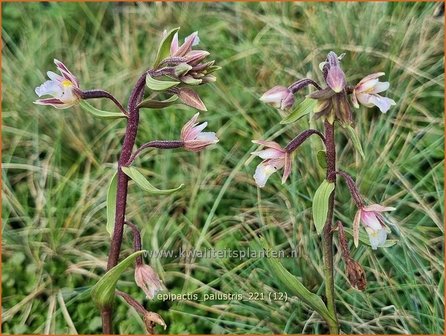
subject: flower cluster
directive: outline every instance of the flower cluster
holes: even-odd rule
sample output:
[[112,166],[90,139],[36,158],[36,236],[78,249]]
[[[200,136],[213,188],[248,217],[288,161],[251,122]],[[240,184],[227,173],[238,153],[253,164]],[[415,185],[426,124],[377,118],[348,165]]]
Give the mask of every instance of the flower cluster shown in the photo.
[[[347,84],[346,76],[341,66],[341,61],[344,55],[337,56],[334,52],[329,52],[324,62],[320,63],[319,67],[323,74],[325,85],[321,86],[310,79],[302,79],[288,86],[276,86],[266,92],[260,97],[261,101],[281,110],[289,110],[295,103],[295,93],[309,85],[313,85],[317,89],[306,97],[306,102],[310,101],[311,111],[316,119],[322,118],[331,125],[337,122],[347,129],[351,128],[353,121],[351,105],[358,109],[360,104],[367,107],[377,106],[381,112],[385,113],[395,104],[395,100],[379,95],[390,87],[389,82],[379,82],[379,77],[384,76],[383,72],[376,73],[366,76],[355,87]],[[268,178],[275,172],[283,168],[284,172],[282,179],[282,184],[286,181],[291,171],[291,153],[306,139],[305,132],[319,133],[315,130],[308,130],[303,132],[283,148],[278,143],[270,141],[252,141],[268,148],[251,153],[264,160],[257,166],[253,177],[258,187],[264,187]],[[347,182],[358,207],[358,211],[354,219],[354,242],[357,247],[359,239],[359,225],[361,221],[369,237],[372,250],[384,245],[387,237],[388,228],[384,225],[384,218],[380,213],[394,210],[394,208],[377,205],[364,206],[356,186],[352,186],[353,181],[351,177]],[[327,140],[320,134],[325,145],[333,147],[334,143],[327,144]]]

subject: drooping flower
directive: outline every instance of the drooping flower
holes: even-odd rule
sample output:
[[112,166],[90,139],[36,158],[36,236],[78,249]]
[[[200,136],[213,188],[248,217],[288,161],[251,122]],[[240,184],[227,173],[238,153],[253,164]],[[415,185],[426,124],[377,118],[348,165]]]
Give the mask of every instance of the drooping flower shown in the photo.
[[257,167],[254,175],[253,176],[258,187],[264,187],[269,177],[274,173],[280,169],[284,168],[284,172],[282,178],[282,183],[285,183],[291,172],[291,164],[290,153],[281,147],[278,143],[271,141],[264,141],[260,140],[251,142],[264,146],[268,148],[250,153],[264,159]]
[[135,281],[138,286],[143,290],[146,295],[148,299],[152,299],[155,297],[156,293],[165,289],[165,287],[157,274],[149,265],[143,264],[137,264],[135,270]]
[[352,102],[355,107],[359,109],[359,103],[367,107],[377,106],[382,113],[386,113],[392,105],[396,105],[395,101],[389,98],[380,96],[379,93],[387,90],[390,86],[389,82],[380,82],[378,78],[386,74],[383,72],[379,72],[367,76],[362,79],[355,87],[352,96]]
[[387,229],[384,223],[384,219],[380,212],[392,211],[396,209],[393,207],[385,207],[378,204],[372,204],[374,205],[365,206],[359,209],[358,210],[355,216],[353,224],[353,234],[355,246],[358,246],[359,238],[359,224],[361,221],[366,231],[368,233],[369,239],[372,249],[383,246],[387,238]]
[[36,87],[35,92],[39,97],[47,95],[52,96],[52,98],[45,98],[37,100],[33,103],[41,105],[49,105],[59,109],[65,109],[77,104],[80,99],[80,97],[77,92],[79,90],[79,83],[77,79],[68,69],[63,63],[55,59],[54,62],[61,75],[59,75],[49,70],[46,75],[51,79]]
[[295,99],[293,94],[289,88],[282,86],[276,86],[264,93],[259,99],[263,102],[269,104],[274,107],[285,111],[290,109],[293,106]]
[[217,143],[219,140],[214,132],[203,132],[203,130],[207,125],[209,123],[205,122],[200,124],[197,122],[199,114],[200,113],[196,113],[183,127],[181,133],[181,139],[184,143],[185,149],[195,152],[201,151],[201,150],[210,145]]

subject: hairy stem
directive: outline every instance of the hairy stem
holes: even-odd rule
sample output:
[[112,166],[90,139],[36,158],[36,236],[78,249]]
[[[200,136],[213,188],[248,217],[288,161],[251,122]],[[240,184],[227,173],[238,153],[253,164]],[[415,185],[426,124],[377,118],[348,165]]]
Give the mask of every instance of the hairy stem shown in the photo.
[[[130,95],[128,107],[129,114],[128,121],[120,157],[118,162],[117,183],[116,211],[115,216],[115,224],[108,258],[107,269],[108,270],[117,265],[118,261],[122,242],[127,198],[128,184],[128,176],[122,171],[121,167],[127,163],[131,156],[133,147],[135,143],[139,121],[139,110],[137,106],[143,95],[147,71],[138,80]],[[104,334],[110,334],[113,332],[112,323],[112,312],[111,308],[104,308],[101,312]]]
[[172,149],[184,147],[184,142],[182,141],[177,140],[173,141],[165,140],[154,140],[156,141],[151,141],[142,145],[142,146],[138,148],[128,161],[127,165],[131,165],[136,158],[140,155],[143,150],[149,148],[168,149]]
[[[334,321],[329,323],[329,330],[331,334],[338,334],[339,330],[338,321],[336,312],[335,301],[334,274],[333,257],[333,237],[332,226],[334,209],[335,189],[330,196],[329,201],[329,206],[327,218],[323,231],[323,258],[324,268],[325,288],[328,312],[333,316]],[[325,121],[325,140],[326,150],[327,172],[326,177],[329,182],[336,183],[336,153],[334,135],[334,126],[327,121]]]
[[111,100],[120,110],[122,112],[126,115],[128,115],[128,113],[122,105],[113,95],[106,91],[102,90],[88,90],[86,91],[79,91],[79,94],[81,98],[87,100],[87,99],[106,98]]

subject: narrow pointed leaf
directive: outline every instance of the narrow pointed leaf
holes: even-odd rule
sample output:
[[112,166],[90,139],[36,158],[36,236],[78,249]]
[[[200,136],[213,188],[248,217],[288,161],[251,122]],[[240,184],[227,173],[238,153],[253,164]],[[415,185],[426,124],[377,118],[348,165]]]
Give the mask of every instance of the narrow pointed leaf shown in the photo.
[[207,110],[204,104],[198,95],[195,91],[189,88],[181,88],[178,93],[178,96],[181,101],[186,105],[190,106],[197,109],[201,111],[207,111]]
[[107,205],[107,220],[106,229],[108,233],[112,236],[114,230],[115,218],[116,208],[117,186],[117,173],[115,173],[112,178],[109,185],[107,195],[106,201]]
[[138,256],[142,255],[146,251],[142,250],[133,253],[111,269],[99,279],[99,280],[92,288],[91,293],[94,303],[100,308],[107,307],[111,307],[114,301],[116,285],[122,273],[135,261]]
[[317,233],[320,234],[324,227],[325,223],[327,219],[329,198],[331,194],[335,188],[335,184],[331,183],[326,180],[324,180],[315,193],[313,200],[312,213],[313,211],[313,218]]
[[155,68],[166,58],[170,55],[170,48],[174,35],[178,32],[180,28],[179,27],[173,29],[167,33],[163,39],[160,44],[154,64],[154,68]]
[[137,168],[131,167],[121,167],[122,171],[134,181],[139,187],[148,192],[151,194],[162,195],[169,194],[179,190],[185,185],[183,184],[182,184],[176,188],[163,190],[157,188],[152,185]]
[[148,74],[147,73],[146,80],[146,84],[148,88],[154,91],[164,91],[176,86],[181,83],[177,81],[162,80],[158,80],[152,77]]
[[[270,269],[270,274],[274,274],[274,279],[277,279],[286,290],[289,293],[296,296],[318,313],[326,320],[334,320],[323,301],[319,296],[309,291],[302,283],[281,264],[278,258],[272,258],[268,257],[263,259],[266,265]],[[266,250],[270,250],[270,248],[265,240],[262,237],[261,242],[262,247]]]
[[177,95],[173,95],[167,99],[159,101],[160,100],[147,99],[141,102],[138,106],[140,108],[145,108],[158,109],[167,107],[173,105],[178,100],[178,96]]
[[112,119],[121,118],[127,118],[127,117],[124,113],[120,112],[113,112],[101,110],[96,108],[88,103],[84,100],[80,100],[80,106],[86,111],[97,117],[104,118]]
[[289,124],[295,122],[304,116],[311,113],[316,105],[317,101],[313,99],[306,97],[301,103],[297,104],[296,108],[287,116],[279,123],[284,124]]
[[348,125],[343,128],[346,129],[348,137],[352,141],[353,145],[355,148],[359,153],[363,159],[365,159],[365,155],[363,151],[361,143],[357,134],[355,130],[350,126]]

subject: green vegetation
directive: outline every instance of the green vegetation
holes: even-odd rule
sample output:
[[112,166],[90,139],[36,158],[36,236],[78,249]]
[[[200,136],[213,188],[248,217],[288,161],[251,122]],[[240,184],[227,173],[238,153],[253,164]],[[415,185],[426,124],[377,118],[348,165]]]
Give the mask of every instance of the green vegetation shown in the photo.
[[[62,111],[34,105],[34,88],[42,83],[46,70],[53,70],[52,58],[63,60],[80,79],[82,88],[103,88],[125,102],[136,79],[153,61],[162,30],[181,26],[182,36],[198,29],[204,47],[223,69],[217,73],[218,82],[199,91],[209,110],[201,115],[219,135],[220,144],[197,155],[180,150],[160,152],[151,151],[137,160],[155,186],[166,189],[185,184],[183,189],[171,195],[151,196],[131,186],[128,215],[142,229],[144,249],[255,249],[262,235],[272,247],[297,252],[298,259],[282,258],[283,265],[314,293],[323,294],[320,240],[312,223],[311,200],[324,175],[316,160],[321,143],[316,138],[299,148],[290,180],[282,187],[279,174],[271,178],[264,190],[257,189],[252,176],[258,161],[249,160],[249,153],[256,148],[250,141],[268,135],[283,144],[306,126],[306,117],[293,124],[278,125],[284,115],[257,100],[262,93],[276,84],[288,84],[300,77],[321,78],[321,73],[312,72],[331,50],[347,53],[343,61],[350,82],[357,82],[366,74],[384,70],[391,85],[388,93],[398,104],[384,115],[375,108],[354,110],[365,156],[363,160],[343,134],[337,134],[341,168],[354,173],[363,194],[376,203],[386,200],[398,209],[391,214],[394,223],[390,237],[397,244],[373,251],[363,243],[351,253],[366,270],[368,285],[363,293],[349,287],[340,255],[336,253],[337,306],[343,333],[390,333],[443,334],[444,319],[443,194],[444,19],[434,17],[436,3],[155,3],[147,4],[65,3],[5,3],[3,7],[2,117],[3,231],[2,309],[3,333],[100,333],[100,317],[91,299],[90,290],[105,269],[110,235],[106,231],[106,188],[113,174],[124,131],[122,120],[100,120],[76,107]],[[146,307],[160,314],[166,321],[169,333],[323,333],[327,331],[321,317],[295,298],[287,301],[271,300],[145,301]],[[283,292],[285,288],[260,258],[185,259],[171,257],[150,260],[171,293],[256,293]],[[156,139],[177,139],[182,126],[194,113],[192,109],[175,105],[163,111],[142,110],[138,143]],[[116,319],[120,333],[144,333],[144,325],[136,313],[117,298]],[[350,229],[356,209],[344,184],[339,183],[336,216]],[[142,302],[145,294],[135,286],[132,271],[128,271],[117,286]],[[131,235],[126,230],[122,256],[131,254]],[[94,101],[95,107],[116,110],[110,102]]]

